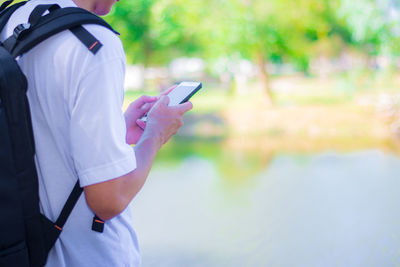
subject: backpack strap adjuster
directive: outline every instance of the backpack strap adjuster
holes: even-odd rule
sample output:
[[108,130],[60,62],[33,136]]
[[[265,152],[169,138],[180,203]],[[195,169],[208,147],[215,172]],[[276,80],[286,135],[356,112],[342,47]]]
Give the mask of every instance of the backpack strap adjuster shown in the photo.
[[96,215],[95,215],[93,219],[92,226],[92,230],[97,232],[102,233],[104,230],[104,224],[105,222]]
[[13,34],[13,35],[17,41],[18,40],[28,33],[31,27],[31,24],[29,23],[22,23],[24,24],[19,24],[19,25],[15,27]]
[[61,232],[63,230],[62,227],[61,227],[56,224],[54,224],[54,227]]

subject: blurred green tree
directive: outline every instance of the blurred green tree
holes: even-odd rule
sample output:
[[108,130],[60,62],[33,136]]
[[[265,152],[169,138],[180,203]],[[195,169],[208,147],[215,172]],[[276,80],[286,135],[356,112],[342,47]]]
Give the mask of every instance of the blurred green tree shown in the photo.
[[198,24],[196,15],[197,7],[201,7],[201,2],[193,2],[187,5],[181,0],[137,0],[133,1],[126,1],[118,3],[105,19],[121,33],[121,39],[124,45],[127,56],[129,62],[142,63],[146,66],[167,64],[171,59],[179,56],[192,54],[200,49],[195,34],[195,27],[189,27]]
[[351,38],[348,43],[356,46],[359,50],[371,55],[376,55],[380,53],[382,45],[389,42],[391,33],[389,25],[383,9],[383,5],[379,5],[377,0],[354,0],[350,1],[344,0],[340,0],[340,5],[337,11],[337,16],[344,19],[347,27],[351,33]]
[[385,17],[382,7],[376,0],[297,0],[201,0],[134,0],[119,2],[107,19],[121,34],[129,62],[142,63],[146,66],[167,64],[176,57],[193,55],[201,57],[211,62],[223,58],[246,58],[257,66],[259,79],[270,103],[273,98],[269,83],[270,73],[267,63],[284,63],[294,65],[298,70],[308,73],[310,61],[322,54],[327,57],[337,57],[347,45],[369,55],[377,55],[382,52],[383,47],[390,47],[391,51],[400,52],[399,46],[395,45],[399,38],[392,34],[393,28]]
[[272,95],[269,83],[269,73],[267,67],[267,62],[278,63],[294,63],[301,71],[307,71],[311,54],[310,44],[329,31],[327,23],[321,15],[321,9],[325,9],[326,1],[316,0],[303,0],[299,1],[281,0],[277,1],[249,0],[239,0],[223,1],[213,0],[211,6],[207,20],[198,30],[202,34],[208,57],[216,57],[238,53],[241,57],[249,59],[257,65],[259,72],[259,77],[269,102],[272,103]]
[[148,65],[149,59],[152,53],[154,46],[150,35],[151,25],[151,19],[152,13],[151,8],[157,0],[136,0],[134,1],[125,1],[117,3],[114,7],[111,12],[106,18],[107,21],[121,33],[121,37],[127,56],[129,62],[142,62],[146,65]]

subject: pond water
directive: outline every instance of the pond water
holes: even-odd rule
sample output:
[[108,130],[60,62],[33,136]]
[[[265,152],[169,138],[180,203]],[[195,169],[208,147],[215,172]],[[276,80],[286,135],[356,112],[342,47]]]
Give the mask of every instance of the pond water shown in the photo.
[[[188,154],[173,164],[165,164],[159,160],[155,165],[144,188],[132,205],[135,219],[134,226],[138,235],[143,257],[143,267],[184,266],[400,266],[400,157],[374,150],[346,153],[327,152],[311,155],[298,155],[278,154],[269,159],[267,164],[255,171],[244,172],[239,160],[220,167],[220,160]],[[231,180],[226,175],[230,174],[241,173]]]

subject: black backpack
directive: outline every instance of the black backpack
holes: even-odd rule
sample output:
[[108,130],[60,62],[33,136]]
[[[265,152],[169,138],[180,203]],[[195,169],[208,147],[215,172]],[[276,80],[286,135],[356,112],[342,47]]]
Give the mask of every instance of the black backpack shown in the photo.
[[[45,265],[48,253],[58,238],[67,219],[83,190],[77,181],[56,222],[51,221],[40,213],[39,204],[38,181],[34,157],[35,151],[29,105],[26,95],[27,87],[27,80],[19,67],[15,58],[22,55],[41,42],[53,35],[64,30],[70,30],[88,49],[91,53],[96,54],[102,45],[97,39],[80,25],[87,24],[96,24],[104,26],[117,34],[105,21],[84,9],[71,7],[61,8],[55,4],[50,5],[39,5],[32,12],[27,22],[16,27],[12,36],[0,44],[0,215],[0,267],[12,267],[41,266]],[[15,10],[26,3],[24,2],[18,3],[8,7],[13,0],[9,0],[0,6],[0,32],[2,31],[8,20]],[[102,232],[105,223],[94,215],[92,230]]]

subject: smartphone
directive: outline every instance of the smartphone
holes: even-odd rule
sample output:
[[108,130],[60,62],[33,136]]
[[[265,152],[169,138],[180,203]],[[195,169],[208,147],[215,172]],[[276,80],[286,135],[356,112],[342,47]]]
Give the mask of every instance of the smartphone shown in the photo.
[[202,88],[202,83],[198,82],[182,82],[168,94],[169,100],[170,98],[169,106],[174,106],[188,101],[196,92]]
[[[194,82],[184,81],[186,82],[182,82],[170,92],[166,95],[169,97],[170,101],[168,106],[173,106],[187,102],[194,94],[202,88],[202,83],[198,82]],[[148,121],[147,120],[147,114],[140,119],[144,122]]]

